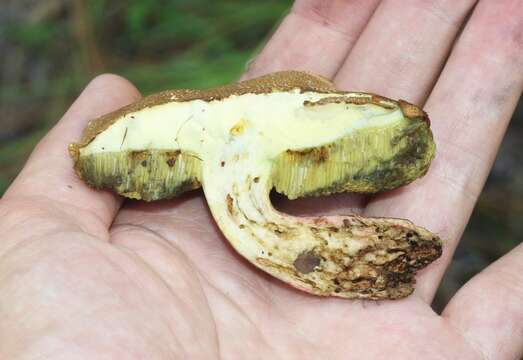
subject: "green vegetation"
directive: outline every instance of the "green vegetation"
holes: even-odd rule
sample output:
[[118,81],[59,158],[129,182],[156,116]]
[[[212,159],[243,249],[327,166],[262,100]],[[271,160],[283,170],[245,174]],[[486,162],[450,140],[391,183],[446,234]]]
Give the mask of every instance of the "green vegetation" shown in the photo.
[[165,89],[182,87],[201,88],[226,83],[238,78],[260,45],[291,6],[291,0],[265,0],[261,1],[229,0],[214,1],[204,0],[140,0],[116,1],[102,0],[44,1],[37,3],[36,8],[25,8],[14,0],[10,0],[15,11],[0,30],[0,34],[8,40],[5,44],[0,41],[1,52],[8,54],[0,71],[8,77],[0,89],[0,108],[4,114],[2,121],[5,129],[0,131],[0,195],[4,192],[25,161],[30,151],[49,127],[53,125],[89,80],[97,74],[105,72],[117,73],[131,80],[145,95]]

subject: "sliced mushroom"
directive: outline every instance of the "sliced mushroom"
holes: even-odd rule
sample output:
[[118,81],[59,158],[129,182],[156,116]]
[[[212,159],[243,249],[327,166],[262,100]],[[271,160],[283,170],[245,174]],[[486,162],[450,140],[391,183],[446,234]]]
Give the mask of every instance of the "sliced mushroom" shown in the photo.
[[396,101],[370,94],[338,91],[327,79],[300,72],[282,72],[210,90],[177,90],[156,94],[91,122],[80,142],[69,146],[77,173],[89,184],[98,188],[109,188],[126,197],[147,200],[165,199],[202,186],[211,211],[222,232],[236,250],[256,266],[295,287],[314,294],[351,298],[392,299],[405,297],[413,291],[414,273],[440,256],[442,243],[437,236],[407,220],[380,218],[365,218],[355,215],[315,217],[294,217],[275,210],[268,199],[272,188],[292,199],[342,192],[374,193],[402,186],[425,174],[434,155],[435,148],[427,115],[417,107],[404,101]]

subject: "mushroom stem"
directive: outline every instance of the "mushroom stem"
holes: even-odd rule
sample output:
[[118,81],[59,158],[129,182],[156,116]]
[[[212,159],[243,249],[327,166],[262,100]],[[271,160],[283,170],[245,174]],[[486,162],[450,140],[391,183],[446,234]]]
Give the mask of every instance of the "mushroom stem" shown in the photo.
[[410,294],[413,290],[415,272],[441,256],[441,240],[430,232],[406,220],[378,218],[366,218],[356,215],[313,217],[295,217],[275,210],[270,201],[269,194],[273,186],[270,175],[272,164],[268,161],[256,163],[256,167],[248,166],[254,160],[251,153],[244,161],[240,155],[206,161],[203,171],[203,187],[211,210],[221,230],[236,250],[259,268],[299,289],[318,295],[350,298],[387,299],[401,298]]

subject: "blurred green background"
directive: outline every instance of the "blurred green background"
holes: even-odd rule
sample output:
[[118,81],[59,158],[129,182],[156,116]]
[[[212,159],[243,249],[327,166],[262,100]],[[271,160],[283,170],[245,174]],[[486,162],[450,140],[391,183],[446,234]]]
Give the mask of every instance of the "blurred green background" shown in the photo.
[[[131,80],[145,95],[162,90],[177,87],[206,87],[229,82],[238,78],[249,61],[292,5],[291,0],[120,0],[3,0],[0,15],[0,192],[1,195],[21,168],[34,145],[57,120],[92,77],[103,72],[114,72]],[[501,149],[493,170],[450,268],[434,301],[434,308],[439,310],[466,280],[519,243],[523,227],[523,112],[520,104]]]

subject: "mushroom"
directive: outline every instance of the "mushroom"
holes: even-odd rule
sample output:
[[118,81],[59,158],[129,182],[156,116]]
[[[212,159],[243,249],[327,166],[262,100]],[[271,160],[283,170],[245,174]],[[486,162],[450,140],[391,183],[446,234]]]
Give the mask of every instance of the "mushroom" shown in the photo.
[[393,189],[406,184],[425,174],[434,155],[435,147],[427,115],[419,108],[402,100],[396,101],[372,94],[340,91],[327,79],[302,72],[290,71],[271,74],[259,78],[208,90],[173,90],[152,95],[89,123],[81,140],[69,146],[77,174],[95,188],[110,188],[125,197],[149,201],[170,198],[189,190],[202,187],[212,214],[220,229],[236,251],[257,267],[294,287],[316,295],[372,299],[396,299],[405,297],[413,291],[416,270],[426,266],[441,255],[441,241],[439,237],[407,220],[387,218],[367,218],[357,215],[310,217],[296,217],[274,210],[268,195],[273,188],[291,199],[344,192],[371,193]]

